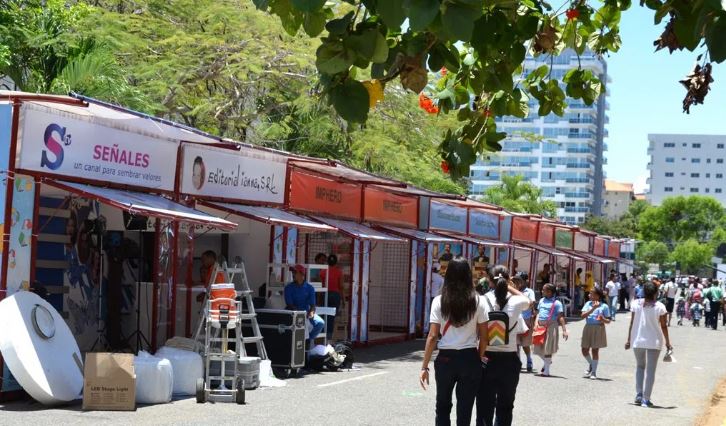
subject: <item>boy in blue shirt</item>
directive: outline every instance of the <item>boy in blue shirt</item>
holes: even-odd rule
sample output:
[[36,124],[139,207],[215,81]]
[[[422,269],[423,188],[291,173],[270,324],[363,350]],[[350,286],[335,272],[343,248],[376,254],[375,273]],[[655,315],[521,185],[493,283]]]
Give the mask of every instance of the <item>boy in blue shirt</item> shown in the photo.
[[309,345],[312,346],[314,340],[323,330],[325,323],[320,316],[315,314],[315,309],[316,299],[314,287],[306,281],[306,268],[302,265],[297,265],[293,268],[294,276],[294,281],[286,285],[284,289],[284,296],[287,310],[303,311],[307,312],[309,321],[312,328],[309,332]]

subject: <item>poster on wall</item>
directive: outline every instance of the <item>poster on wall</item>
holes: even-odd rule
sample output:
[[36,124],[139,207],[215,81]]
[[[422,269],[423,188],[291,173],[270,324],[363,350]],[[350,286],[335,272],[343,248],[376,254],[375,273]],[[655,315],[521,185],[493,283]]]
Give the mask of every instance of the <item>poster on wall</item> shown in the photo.
[[170,191],[174,190],[178,141],[161,138],[118,129],[96,122],[92,118],[81,116],[32,103],[23,103],[21,109],[19,138],[21,146],[17,168],[61,176],[80,177],[90,180],[108,181],[120,184]]
[[11,211],[11,219],[9,240],[7,249],[9,253],[7,267],[6,294],[10,295],[22,289],[26,290],[30,287],[31,245],[33,226],[33,212],[36,188],[34,178],[17,174],[14,180],[10,181],[13,186],[13,197]]
[[283,204],[285,195],[286,160],[283,156],[241,146],[239,151],[193,144],[184,144],[181,183],[181,192],[186,194],[236,200]]
[[296,264],[297,252],[298,230],[299,229],[291,227],[287,229],[286,254],[285,262],[289,264]]

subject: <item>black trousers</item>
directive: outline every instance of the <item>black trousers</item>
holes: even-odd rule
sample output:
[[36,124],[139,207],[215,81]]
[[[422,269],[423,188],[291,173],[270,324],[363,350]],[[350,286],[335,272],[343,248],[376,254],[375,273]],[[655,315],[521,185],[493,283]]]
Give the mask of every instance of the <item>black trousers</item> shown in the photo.
[[711,327],[715,330],[716,330],[718,325],[718,316],[719,312],[721,309],[721,302],[719,301],[713,301],[710,303]]
[[[477,411],[476,426],[491,426],[495,424],[499,426],[508,426],[512,424],[513,412],[516,390],[518,385],[520,372],[522,364],[516,352],[486,352],[489,361],[482,377],[477,396]],[[493,422],[496,410],[496,423]]]
[[482,369],[481,361],[477,348],[458,350],[440,350],[434,364],[437,390],[436,397],[436,426],[447,426],[451,424],[450,414],[452,407],[452,396],[455,387],[457,400],[457,426],[470,426],[474,402],[481,379]]

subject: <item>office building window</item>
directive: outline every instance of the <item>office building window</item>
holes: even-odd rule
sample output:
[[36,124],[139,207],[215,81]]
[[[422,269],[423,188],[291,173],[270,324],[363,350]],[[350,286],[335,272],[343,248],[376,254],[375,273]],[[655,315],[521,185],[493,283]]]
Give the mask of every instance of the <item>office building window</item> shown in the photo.
[[700,163],[700,158],[692,158],[691,162],[694,163]]
[[691,173],[690,176],[692,178],[699,178],[700,176],[700,174],[698,173]]
[[723,178],[723,174],[719,173],[714,176],[719,179]]
[[673,148],[675,147],[675,143],[664,143],[664,148]]
[[710,188],[705,188],[705,193],[710,193]]
[[712,163],[711,162],[711,158],[708,158],[707,161],[708,164]]
[[674,163],[675,161],[676,160],[672,157],[666,157],[665,160],[666,163]]
[[716,160],[717,164],[723,164],[723,162],[724,162],[722,158],[720,158]]
[[693,193],[697,193],[699,192],[699,188],[692,188],[694,187],[690,188],[690,192]]
[[687,146],[687,143],[683,143],[682,146],[685,147]]
[[692,146],[692,148],[701,148],[701,144],[699,143],[693,143]]
[[723,149],[724,148],[724,144],[717,144],[717,148],[719,149]]
[[710,178],[710,173],[706,173],[706,178]]
[[671,187],[665,187],[664,190],[666,192],[673,192],[673,188]]
[[665,172],[665,177],[674,177],[674,173],[672,172]]
[[715,193],[722,193],[722,188],[715,188]]

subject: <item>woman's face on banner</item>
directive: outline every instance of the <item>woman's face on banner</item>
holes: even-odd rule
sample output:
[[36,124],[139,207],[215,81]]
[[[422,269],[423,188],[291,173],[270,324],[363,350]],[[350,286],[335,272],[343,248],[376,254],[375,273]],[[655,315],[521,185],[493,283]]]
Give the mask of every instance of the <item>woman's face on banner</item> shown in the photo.
[[202,185],[203,175],[203,168],[202,164],[196,162],[193,166],[193,176],[192,174],[193,186],[197,189],[201,189]]

